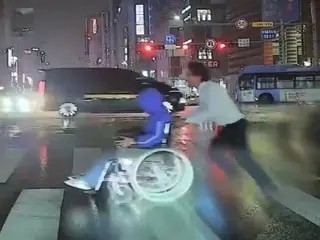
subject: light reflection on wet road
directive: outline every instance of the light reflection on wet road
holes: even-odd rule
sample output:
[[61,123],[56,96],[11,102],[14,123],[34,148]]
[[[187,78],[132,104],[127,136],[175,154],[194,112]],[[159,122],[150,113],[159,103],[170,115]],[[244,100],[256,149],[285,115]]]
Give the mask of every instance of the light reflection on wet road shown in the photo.
[[[71,174],[73,166],[74,148],[95,148],[110,149],[114,146],[112,138],[125,126],[132,132],[141,124],[141,120],[128,120],[102,119],[97,118],[81,123],[75,131],[68,134],[62,133],[57,125],[41,127],[33,125],[33,129],[29,123],[19,124],[21,133],[16,132],[14,137],[1,137],[0,151],[7,152],[7,147],[20,149],[23,157],[17,163],[14,171],[14,159],[11,165],[4,165],[4,156],[0,164],[6,168],[12,169],[12,176],[7,180],[0,184],[1,195],[0,202],[0,226],[3,227],[9,213],[20,192],[24,189],[65,189],[60,218],[58,240],[70,239],[78,240],[82,239],[103,240],[101,239],[138,240],[161,239],[178,240],[182,239],[191,240],[214,239],[212,232],[197,214],[194,208],[198,192],[202,190],[204,173],[202,168],[197,166],[204,154],[196,151],[191,143],[195,139],[195,130],[192,126],[186,125],[180,121],[176,121],[176,126],[173,130],[173,146],[181,150],[189,157],[196,167],[196,179],[192,190],[186,196],[170,206],[155,206],[145,202],[137,202],[134,208],[119,208],[113,206],[110,210],[106,192],[97,198],[90,197],[70,188],[65,188],[62,181]],[[214,204],[212,219],[217,226],[221,225],[220,232],[218,227],[213,230],[221,235],[223,239],[271,239],[309,240],[320,238],[320,230],[316,225],[309,222],[304,218],[275,202],[264,199],[255,200],[256,187],[248,177],[244,177],[241,181],[244,186],[244,190],[237,186],[240,197],[231,194],[229,177],[213,163],[210,167],[211,178],[215,191],[215,200],[210,199]],[[231,228],[225,226],[224,220],[228,220]],[[231,233],[228,237],[226,232]]]

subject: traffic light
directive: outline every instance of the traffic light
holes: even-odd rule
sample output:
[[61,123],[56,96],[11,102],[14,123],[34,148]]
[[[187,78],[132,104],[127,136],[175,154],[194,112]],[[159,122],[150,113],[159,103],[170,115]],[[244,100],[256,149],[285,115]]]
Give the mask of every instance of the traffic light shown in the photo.
[[188,50],[189,48],[189,46],[187,45],[183,45],[182,48],[184,50]]
[[155,56],[157,54],[157,50],[165,49],[163,44],[157,44],[153,42],[146,42],[144,43],[139,43],[137,49],[138,49],[138,53],[143,55],[146,56]]
[[218,51],[219,50],[223,50],[227,48],[227,45],[224,43],[218,43],[217,46]]
[[46,61],[46,53],[43,51],[41,51],[40,54],[40,61],[41,63],[45,63]]
[[146,44],[144,47],[144,50],[147,52],[149,52],[153,50],[152,46],[150,44]]

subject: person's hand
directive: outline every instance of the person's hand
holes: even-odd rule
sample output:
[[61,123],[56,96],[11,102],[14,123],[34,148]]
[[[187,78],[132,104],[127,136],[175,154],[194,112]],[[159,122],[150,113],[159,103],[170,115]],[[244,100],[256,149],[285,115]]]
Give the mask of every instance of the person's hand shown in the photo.
[[126,148],[134,144],[135,142],[133,138],[123,137],[122,136],[121,140],[119,140],[115,142],[116,146],[124,148]]

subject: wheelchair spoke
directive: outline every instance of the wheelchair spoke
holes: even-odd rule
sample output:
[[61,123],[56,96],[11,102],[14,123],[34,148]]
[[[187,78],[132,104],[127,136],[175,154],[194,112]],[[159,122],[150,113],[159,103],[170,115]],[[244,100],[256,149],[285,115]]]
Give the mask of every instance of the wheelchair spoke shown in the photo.
[[147,168],[142,170],[144,171],[139,171],[138,176],[137,174],[137,179],[141,186],[141,187],[154,190],[159,189],[164,189],[170,186],[171,184],[177,176],[176,170],[175,167],[170,167],[157,164],[152,164],[154,165]]

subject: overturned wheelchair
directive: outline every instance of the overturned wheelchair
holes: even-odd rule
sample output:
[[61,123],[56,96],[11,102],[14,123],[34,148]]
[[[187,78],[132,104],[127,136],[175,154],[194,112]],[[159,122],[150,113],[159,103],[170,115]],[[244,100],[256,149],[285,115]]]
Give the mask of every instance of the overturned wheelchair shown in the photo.
[[117,154],[117,158],[107,161],[103,173],[100,175],[104,177],[97,183],[94,191],[88,191],[85,193],[93,194],[97,194],[101,188],[103,183],[105,183],[111,200],[116,204],[121,204],[128,203],[134,200],[143,199],[156,203],[164,203],[174,201],[183,196],[190,188],[193,182],[194,175],[192,166],[190,161],[181,153],[172,149],[166,148],[159,148],[151,150],[129,148]]

